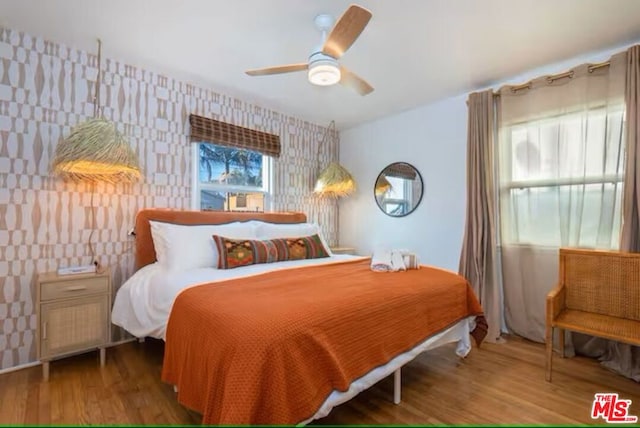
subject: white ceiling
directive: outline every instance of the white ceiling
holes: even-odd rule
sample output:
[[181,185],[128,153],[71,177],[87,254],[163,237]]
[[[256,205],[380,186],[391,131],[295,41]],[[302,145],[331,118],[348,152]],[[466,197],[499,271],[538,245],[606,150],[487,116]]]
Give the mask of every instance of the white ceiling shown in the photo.
[[305,72],[251,78],[243,72],[247,69],[306,61],[312,49],[320,43],[320,35],[312,21],[317,14],[329,13],[337,17],[353,2],[341,0],[0,0],[0,25],[94,52],[97,36],[103,40],[103,55],[214,89],[250,102],[322,124],[335,119],[339,130],[378,118],[495,83],[531,69],[585,53],[594,52],[640,39],[640,0],[358,0],[358,4],[371,10],[373,17],[359,38],[340,61],[375,87],[373,94],[362,97],[344,86],[318,87],[308,83]]

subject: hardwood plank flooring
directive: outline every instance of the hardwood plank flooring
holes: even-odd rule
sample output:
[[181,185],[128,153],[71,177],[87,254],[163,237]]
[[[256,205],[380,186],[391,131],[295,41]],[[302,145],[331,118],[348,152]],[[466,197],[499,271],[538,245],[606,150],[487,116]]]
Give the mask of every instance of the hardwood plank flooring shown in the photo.
[[[393,384],[392,377],[387,378],[335,409],[326,417],[312,424],[604,424],[603,420],[592,420],[589,415],[595,392],[617,392],[621,398],[632,400],[631,414],[640,416],[640,384],[608,371],[592,359],[580,357],[562,359],[554,356],[554,383],[544,381],[544,345],[511,336],[504,345],[485,344],[479,349],[474,349],[466,359],[455,357],[453,344],[422,354],[402,370],[402,404],[392,404]],[[172,387],[160,381],[163,347],[162,341],[148,340],[144,343],[131,342],[108,349],[106,367],[99,368],[97,351],[52,362],[50,382],[42,382],[40,366],[0,375],[0,424],[200,424],[200,416],[177,403]]]

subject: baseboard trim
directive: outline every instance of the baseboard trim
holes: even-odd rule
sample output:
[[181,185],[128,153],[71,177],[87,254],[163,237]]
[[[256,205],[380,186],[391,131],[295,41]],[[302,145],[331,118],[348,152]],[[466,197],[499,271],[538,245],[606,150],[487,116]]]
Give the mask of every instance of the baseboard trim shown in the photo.
[[[0,369],[0,375],[32,367],[37,366],[43,364],[39,361],[35,361],[28,363],[19,365],[4,369]],[[138,339],[134,337],[135,338],[130,338],[121,340],[114,342],[108,344],[107,347],[115,346],[134,341]],[[85,352],[87,351],[82,351]]]
[[4,369],[0,369],[0,375],[20,370],[32,367],[39,365],[41,365],[41,361],[34,361],[36,362],[32,362]]

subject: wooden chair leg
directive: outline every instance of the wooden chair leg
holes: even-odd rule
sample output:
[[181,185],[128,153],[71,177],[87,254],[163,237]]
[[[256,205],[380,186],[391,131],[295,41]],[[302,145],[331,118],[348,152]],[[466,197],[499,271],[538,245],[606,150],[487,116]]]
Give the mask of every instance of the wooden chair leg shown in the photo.
[[559,352],[561,357],[565,359],[565,330],[563,329],[558,329],[559,341]]
[[545,374],[546,381],[551,382],[552,365],[553,343],[553,328],[554,327],[547,325],[545,338],[546,344],[546,376]]
[[50,365],[49,361],[44,361],[42,362],[43,376],[43,380],[44,382],[48,382],[49,381]]

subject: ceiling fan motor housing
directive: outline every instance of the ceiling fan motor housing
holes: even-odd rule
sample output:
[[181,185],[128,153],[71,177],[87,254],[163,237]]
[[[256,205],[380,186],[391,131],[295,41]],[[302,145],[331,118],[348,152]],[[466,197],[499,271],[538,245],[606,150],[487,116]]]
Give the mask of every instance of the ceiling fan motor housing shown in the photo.
[[309,56],[308,73],[308,78],[311,83],[322,86],[327,86],[335,84],[339,82],[341,78],[341,74],[338,62],[336,59],[319,51],[313,53]]

